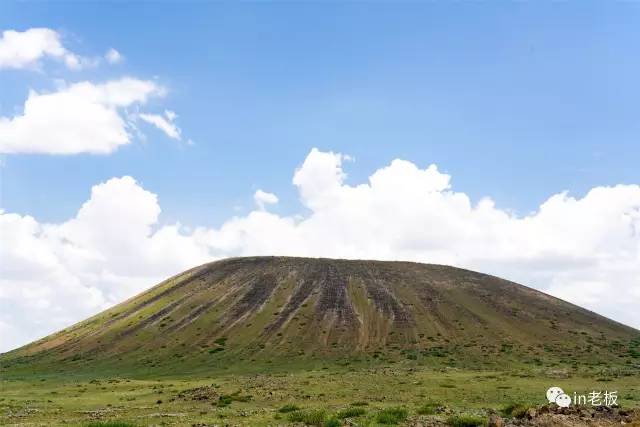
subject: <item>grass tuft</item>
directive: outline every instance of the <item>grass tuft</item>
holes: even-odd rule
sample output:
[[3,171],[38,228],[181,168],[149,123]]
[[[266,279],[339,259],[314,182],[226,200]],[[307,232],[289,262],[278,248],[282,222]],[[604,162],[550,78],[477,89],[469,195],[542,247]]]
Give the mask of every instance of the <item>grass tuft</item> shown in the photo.
[[292,412],[297,411],[300,409],[297,405],[293,404],[287,404],[278,409],[278,412],[283,413],[288,413]]
[[331,419],[326,420],[324,424],[324,427],[341,427],[342,425],[342,424],[338,419],[334,418],[329,418]]
[[464,415],[455,415],[448,418],[446,422],[449,426],[456,427],[477,427],[486,426],[487,424],[485,417],[474,415],[462,414]]
[[381,424],[391,425],[399,423],[403,421],[407,418],[408,414],[407,410],[405,408],[397,407],[392,407],[384,409],[378,413],[376,417],[376,421]]
[[360,407],[349,407],[351,408],[346,408],[337,412],[336,414],[336,418],[340,419],[351,418],[355,418],[364,415],[366,412],[366,410]]
[[325,410],[313,410],[303,411],[299,410],[290,413],[288,417],[289,421],[294,422],[301,422],[307,425],[318,426],[323,426],[327,418]]

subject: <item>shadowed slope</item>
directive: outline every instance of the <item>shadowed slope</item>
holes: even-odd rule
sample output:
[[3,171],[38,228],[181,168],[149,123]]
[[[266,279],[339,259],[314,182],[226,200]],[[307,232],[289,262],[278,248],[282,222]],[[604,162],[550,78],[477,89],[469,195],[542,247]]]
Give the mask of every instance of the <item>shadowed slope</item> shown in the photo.
[[404,262],[359,261],[274,257],[227,259],[194,268],[96,316],[53,335],[1,356],[0,365],[9,369],[67,370],[103,366],[124,370],[144,368],[161,370],[204,369],[254,361],[329,360],[349,357],[363,360],[408,358],[433,363],[488,365],[499,363],[541,363],[551,359],[568,363],[610,363],[611,359],[624,363],[637,346],[638,331],[532,289],[491,276],[452,267]]

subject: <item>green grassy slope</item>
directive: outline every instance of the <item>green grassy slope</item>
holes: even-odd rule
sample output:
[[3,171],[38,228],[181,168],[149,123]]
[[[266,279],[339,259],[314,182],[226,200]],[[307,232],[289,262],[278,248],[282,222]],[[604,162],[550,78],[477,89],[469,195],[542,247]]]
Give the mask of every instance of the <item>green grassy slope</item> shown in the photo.
[[520,364],[571,367],[579,365],[635,365],[640,355],[640,332],[568,303],[523,286],[491,276],[451,267],[402,262],[357,261],[275,257],[255,257],[222,260],[192,269],[100,314],[60,332],[0,356],[0,367],[5,374],[25,372],[110,372],[152,374],[209,371],[220,369],[260,370],[263,366],[290,368],[329,361],[359,363],[407,359],[430,365],[442,364],[470,368],[514,367]]

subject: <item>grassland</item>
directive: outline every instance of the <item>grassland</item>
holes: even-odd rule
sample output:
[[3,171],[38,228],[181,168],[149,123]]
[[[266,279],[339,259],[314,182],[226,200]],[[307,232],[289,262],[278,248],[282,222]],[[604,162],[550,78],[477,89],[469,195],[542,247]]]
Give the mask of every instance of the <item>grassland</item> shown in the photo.
[[[485,417],[491,409],[499,410],[511,404],[538,405],[545,403],[545,390],[552,385],[563,387],[565,391],[583,393],[593,390],[618,390],[620,404],[626,407],[640,407],[640,386],[638,371],[625,369],[612,371],[599,369],[570,372],[553,369],[521,369],[510,371],[473,371],[447,367],[431,368],[408,360],[389,364],[312,367],[290,370],[280,367],[261,373],[220,372],[192,377],[166,375],[153,378],[65,376],[26,376],[6,378],[1,381],[0,425],[60,425],[85,426],[96,421],[120,421],[140,426],[163,425],[171,426],[244,425],[259,426],[301,424],[318,425],[341,425],[348,421],[360,426],[373,426],[385,423],[408,425],[452,419],[456,415]],[[394,418],[385,416],[400,409],[407,417]]]

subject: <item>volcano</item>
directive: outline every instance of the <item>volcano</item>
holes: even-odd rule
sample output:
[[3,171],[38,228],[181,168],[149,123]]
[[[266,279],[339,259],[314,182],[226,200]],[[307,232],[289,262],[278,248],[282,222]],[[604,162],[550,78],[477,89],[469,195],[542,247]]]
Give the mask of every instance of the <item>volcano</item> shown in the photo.
[[629,363],[637,350],[639,331],[533,289],[489,275],[448,266],[401,262],[275,257],[247,257],[226,259],[199,266],[169,279],[137,296],[76,325],[1,356],[0,365],[5,370],[77,371],[103,369],[114,371],[171,371],[228,368],[236,366],[261,366],[267,363],[285,365],[310,362],[345,361],[375,362],[414,361],[425,364],[481,367],[511,364],[579,364]]

